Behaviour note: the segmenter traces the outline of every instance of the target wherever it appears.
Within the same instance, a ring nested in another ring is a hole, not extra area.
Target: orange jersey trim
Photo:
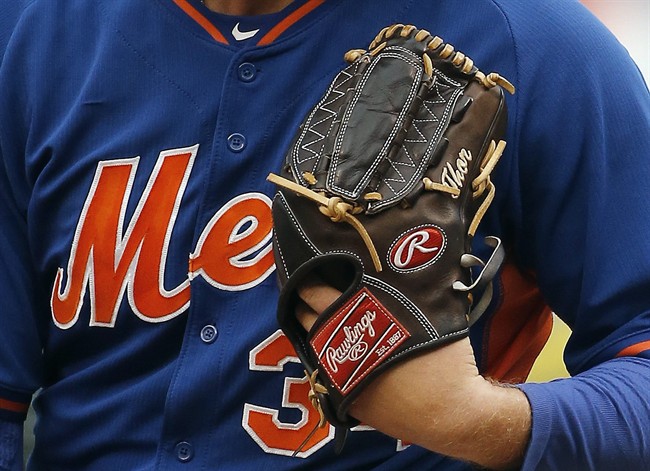
[[[173,0],[176,5],[178,6],[195,21],[214,39],[218,42],[225,44],[229,44],[227,40],[224,36],[208,19],[197,10],[186,0]]]
[[[635,356],[645,351],[650,350],[650,340],[646,341],[631,345],[620,351],[615,357],[631,356]]]
[[[268,45],[274,41],[286,30],[323,3],[326,0],[310,0],[290,14],[275,26],[264,36],[260,40],[256,45],[260,46]],[[202,14],[197,10],[186,0],[172,0],[180,8],[198,24],[214,39],[218,42],[225,44],[230,44],[225,36]]]
[[[487,325],[483,345],[483,361],[486,376],[499,380],[510,382],[522,382],[526,380],[534,363],[550,336],[553,325],[552,311],[543,300],[538,288],[533,278],[522,273],[513,265],[505,263],[500,277],[501,287],[501,303]]]
[[[259,46],[268,45],[280,36],[285,31],[290,27],[316,8],[322,4],[326,0],[310,0],[281,21],[264,36],[260,40],[257,45]]]
[[[17,402],[1,399],[0,400],[0,409],[8,410],[9,411],[19,413],[25,413],[28,411],[29,405],[24,403]]]

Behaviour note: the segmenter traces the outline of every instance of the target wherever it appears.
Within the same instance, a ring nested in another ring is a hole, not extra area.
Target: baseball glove
[[[281,288],[278,310],[278,322],[302,361],[312,388],[311,401],[321,414],[321,426],[326,420],[344,431],[359,423],[346,413],[352,401],[369,382],[400,360],[467,335],[471,324],[489,303],[490,283],[504,256],[499,239],[484,240],[494,250],[486,263],[470,254],[472,236],[495,194],[490,175],[505,148],[506,107],[502,88],[514,93],[513,86],[496,73],[484,74],[475,67],[472,60],[442,40],[412,26],[397,24],[382,30],[366,50],[351,50],[344,57],[349,64],[336,76],[320,101],[304,119],[288,152],[281,175],[268,175],[278,188],[272,207],[275,228],[274,250]],[[306,278],[315,276],[343,292],[340,298],[320,315],[308,333],[296,319],[295,308],[299,300],[296,289]]]

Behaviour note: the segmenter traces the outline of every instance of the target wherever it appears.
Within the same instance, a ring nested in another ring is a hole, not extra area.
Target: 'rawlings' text
[[[331,371],[338,372],[338,366],[347,361],[357,361],[365,356],[369,346],[363,340],[366,332],[371,339],[375,336],[375,331],[373,327],[373,322],[376,318],[376,312],[372,311],[366,311],[364,315],[352,326],[344,326],[343,330],[345,338],[338,347],[328,347],[325,353],[326,358]]]

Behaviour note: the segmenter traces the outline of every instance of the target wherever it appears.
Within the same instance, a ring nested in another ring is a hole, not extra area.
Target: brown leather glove
[[[352,50],[345,55],[349,65],[337,75],[322,98],[304,120],[287,155],[281,174],[268,176],[279,188],[272,207],[275,227],[274,251],[281,287],[278,311],[279,324],[294,346],[312,384],[312,402],[332,425],[345,430],[359,423],[346,413],[352,401],[371,380],[395,363],[423,349],[431,349],[468,334],[469,326],[484,309],[491,293],[489,284],[504,256],[498,238],[485,239],[495,250],[486,263],[470,254],[471,239],[495,192],[489,177],[505,147],[506,108],[502,87],[513,93],[512,86],[497,74],[484,75],[470,59],[442,40],[412,26],[396,25],[383,29],[367,50]],[[315,276],[341,291],[343,295],[321,314],[308,333],[296,319],[297,288],[306,278]],[[473,292],[489,295],[473,303]]]

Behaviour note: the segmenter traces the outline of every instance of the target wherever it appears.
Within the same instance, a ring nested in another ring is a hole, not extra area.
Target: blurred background
[[[582,3],[601,19],[626,47],[639,66],[645,78],[646,83],[650,83],[650,0],[582,0]]]

